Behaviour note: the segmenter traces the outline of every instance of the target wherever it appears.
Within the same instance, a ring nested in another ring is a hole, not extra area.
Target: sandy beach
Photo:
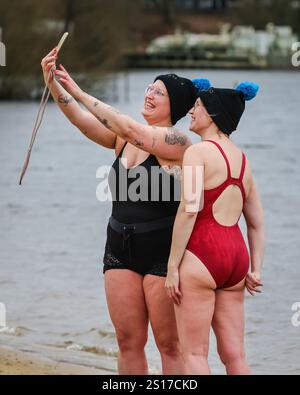
[[[104,370],[92,368],[75,364],[59,362],[43,357],[37,356],[32,353],[19,351],[9,347],[0,347],[0,375],[101,375],[112,374]]]

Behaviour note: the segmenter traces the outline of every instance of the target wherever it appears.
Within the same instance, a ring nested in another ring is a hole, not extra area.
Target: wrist
[[[169,261],[168,264],[168,270],[170,271],[174,271],[178,270],[178,265],[177,263],[173,261]]]
[[[76,100],[82,103],[84,100],[87,94],[82,90],[81,89],[76,98]]]

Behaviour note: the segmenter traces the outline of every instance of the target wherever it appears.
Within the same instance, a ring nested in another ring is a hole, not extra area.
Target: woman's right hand
[[[178,268],[174,269],[168,269],[167,275],[165,283],[165,288],[169,297],[171,298],[176,305],[180,305],[182,296],[182,294],[180,290],[180,281]]]
[[[42,59],[41,64],[42,69],[44,78],[45,84],[47,84],[48,77],[49,77],[48,86],[53,82],[53,75],[51,71],[51,69],[55,70],[56,68],[57,51],[56,47],[55,47]],[[49,75],[49,73],[51,73],[50,78]]]
[[[245,284],[248,291],[253,297],[254,293],[254,292],[261,293],[261,290],[256,288],[263,286],[263,284],[261,280],[261,276],[260,272],[249,272],[246,277],[246,279]]]

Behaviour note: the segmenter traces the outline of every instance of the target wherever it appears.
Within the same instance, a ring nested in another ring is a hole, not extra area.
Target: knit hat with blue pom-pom
[[[255,83],[245,81],[241,83],[234,89],[223,89],[211,87],[207,89],[200,86],[197,93],[210,116],[221,131],[229,135],[236,130],[242,115],[245,109],[245,102],[254,98],[259,90],[259,86]]]

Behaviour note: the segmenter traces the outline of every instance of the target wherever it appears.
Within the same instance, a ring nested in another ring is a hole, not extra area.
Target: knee
[[[178,339],[173,339],[161,338],[156,342],[157,344],[158,349],[160,353],[174,358],[180,355],[181,355],[181,350],[180,345]]]
[[[245,354],[244,347],[230,347],[228,348],[218,349],[218,353],[220,358],[222,362],[225,366],[234,363],[238,361],[245,360]]]
[[[200,346],[199,346],[189,349],[183,350],[183,358],[186,363],[191,360],[196,359],[203,359],[207,360],[208,356],[209,349],[209,345],[208,344],[204,344]]]
[[[117,340],[119,348],[121,353],[128,352],[136,352],[143,351],[147,342],[147,332],[143,333],[137,333],[140,331],[138,331],[130,333],[126,332],[121,332],[117,333]]]

